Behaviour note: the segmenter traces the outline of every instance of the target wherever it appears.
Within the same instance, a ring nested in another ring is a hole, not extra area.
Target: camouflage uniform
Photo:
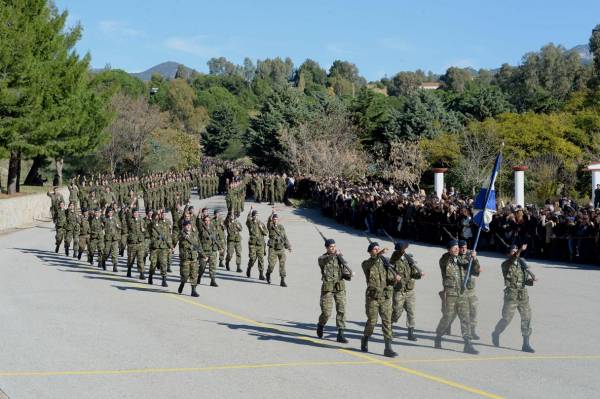
[[[97,255],[100,268],[102,265],[104,250],[104,227],[102,221],[99,217],[94,216],[90,223],[90,238],[88,254],[88,262],[93,265],[93,258],[97,251]]]
[[[56,232],[55,237],[55,246],[56,244],[55,252],[58,252],[59,247],[65,238],[65,232],[67,222],[67,218],[66,211],[57,207],[54,213],[55,228]]]
[[[195,288],[197,284],[198,276],[198,254],[199,244],[197,235],[192,232],[189,234],[184,231],[181,231],[179,238],[180,268],[181,285],[180,289],[182,290],[184,284],[189,281],[192,287],[192,291],[195,292]]]
[[[118,258],[119,244],[121,237],[121,224],[117,218],[110,217],[105,220],[104,226],[105,236],[104,235],[105,242],[104,253],[105,251],[104,260],[103,259],[105,269],[106,267],[105,263],[110,255],[112,260],[113,266],[113,271],[117,271]]]
[[[76,257],[79,250],[80,221],[78,216],[75,210],[68,209],[66,212],[65,239],[65,251],[66,255],[69,255],[69,251],[71,240],[73,243],[73,257]]]
[[[321,313],[318,320],[319,326],[324,326],[327,322],[331,314],[334,300],[336,307],[336,327],[339,329],[345,329],[346,290],[345,287],[345,282],[343,278],[343,267],[337,255],[326,253],[318,258],[318,263],[321,270],[322,282],[320,301]]]
[[[531,321],[531,310],[528,293],[526,286],[533,286],[533,280],[527,273],[521,264],[521,260],[518,257],[514,256],[502,263],[502,271],[505,283],[504,300],[502,311],[502,317],[498,322],[495,328],[494,333],[498,335],[504,331],[511,321],[515,313],[517,309],[521,317],[521,332],[523,337],[528,337],[532,334]]]
[[[159,266],[163,280],[163,286],[166,286],[166,279],[168,267],[168,257],[172,244],[169,227],[166,221],[162,220],[156,220],[151,222],[149,227],[151,240],[150,247],[150,259],[149,284],[152,284],[152,278],[155,272],[157,266]]]
[[[400,276],[401,280],[394,285],[392,322],[397,323],[405,309],[407,316],[407,328],[415,328],[415,314],[416,302],[414,290],[415,284],[415,279],[421,279],[421,274],[415,266],[414,261],[411,256],[400,251],[395,251],[390,258],[390,262],[394,267],[396,271]]]
[[[230,269],[229,264],[235,253],[237,269],[236,268],[237,273],[242,271],[241,266],[241,254],[242,250],[241,241],[241,232],[243,228],[241,223],[236,219],[229,217],[226,219],[227,237],[227,246],[226,267],[228,271]]]
[[[366,278],[367,286],[365,297],[365,305],[367,320],[364,330],[364,337],[368,338],[372,335],[379,315],[382,321],[382,330],[384,338],[390,340],[392,339],[392,302],[395,279],[395,272],[390,268],[385,267],[381,256],[374,256],[362,262],[362,268]]]
[[[225,254],[226,242],[225,227],[223,221],[220,217],[213,217],[211,225],[213,227],[214,235],[217,240],[222,248],[219,252],[219,267],[224,267]]]
[[[90,223],[88,218],[84,215],[80,218],[79,239],[79,244],[78,259],[81,259],[83,252],[87,250],[89,255],[88,245],[90,238]]]
[[[475,291],[475,281],[472,276],[479,276],[480,272],[480,265],[478,259],[476,258],[472,260],[471,275],[468,281],[466,289],[464,290],[464,294],[468,303],[469,308],[470,332],[471,338],[477,339],[476,329],[477,323],[478,298]],[[469,260],[467,255],[459,255],[459,261],[465,272],[468,267]],[[456,314],[450,322],[450,327],[456,318]]]
[[[265,242],[264,237],[268,236],[268,231],[265,225],[257,217],[253,219],[251,216],[251,212],[249,212],[246,223],[249,233],[249,259],[246,273],[249,278],[250,276],[250,272],[255,262],[257,262],[261,280],[264,280],[263,272],[264,270]]]
[[[280,224],[275,225],[272,221],[272,217],[270,216],[268,226],[269,235],[268,248],[269,246],[268,258],[267,281],[270,281],[270,276],[273,272],[277,261],[279,261],[279,274],[282,280],[281,285],[285,285],[286,269],[285,270],[286,258],[285,249],[292,251],[291,250],[291,246],[287,238],[284,227]]]
[[[199,227],[199,238],[203,253],[207,260],[201,259],[199,268],[198,283],[199,283],[207,267],[209,268],[209,276],[211,279],[211,286],[217,286],[216,281],[216,273],[217,253],[223,250],[220,245],[215,236],[215,231],[213,226],[204,224],[206,223],[201,223]]]
[[[145,241],[146,223],[143,219],[139,218],[131,218],[128,228],[127,249],[127,255],[128,259],[127,263],[128,267],[128,276],[131,276],[131,270],[134,262],[137,261],[137,268],[140,275],[140,279],[144,279],[145,257],[144,255],[145,251]]]

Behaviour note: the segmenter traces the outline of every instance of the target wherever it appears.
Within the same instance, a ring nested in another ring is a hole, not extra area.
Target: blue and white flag
[[[499,172],[502,158],[500,153],[498,154],[489,181],[486,188],[486,181],[483,185],[473,204],[473,220],[474,224],[480,227],[485,231],[489,231],[489,224],[491,221],[493,216],[496,212],[496,207],[495,182]]]

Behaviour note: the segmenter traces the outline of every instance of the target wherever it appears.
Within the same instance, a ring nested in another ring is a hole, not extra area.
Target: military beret
[[[100,210],[101,209],[97,207],[93,210],[96,212],[99,212]]]
[[[146,213],[152,213],[155,212],[151,209],[148,209],[147,208]]]
[[[85,207],[82,207],[81,210],[82,213],[84,213],[88,211],[89,210]]]
[[[447,244],[447,248],[449,249],[455,246],[457,246],[459,245],[459,241],[454,239],[452,240],[450,240]]]
[[[132,211],[133,213],[138,212],[138,208],[132,208]]]
[[[256,216],[257,214],[257,210],[252,210],[251,214],[252,216]]]
[[[221,211],[219,209],[215,209],[213,212],[214,215],[215,213],[215,215],[219,213]]]
[[[334,244],[335,244],[335,240],[333,239],[326,239],[325,242],[325,247],[328,247]]]
[[[467,246],[467,241],[465,240],[459,240],[458,242],[458,246],[460,247]]]
[[[509,246],[508,245],[507,252],[507,253],[511,253],[513,250],[517,250],[518,248],[518,246],[514,244]]]
[[[279,219],[279,218],[278,214],[273,214],[272,217],[274,219]]]
[[[182,225],[184,226],[189,225],[191,225],[191,222],[188,220],[184,220],[186,221],[183,221]]]
[[[379,243],[375,242],[371,242],[368,247],[367,252],[371,252],[374,248],[379,246]]]
[[[406,249],[408,246],[409,245],[407,241],[403,240],[399,240],[395,242],[395,250],[399,250]]]

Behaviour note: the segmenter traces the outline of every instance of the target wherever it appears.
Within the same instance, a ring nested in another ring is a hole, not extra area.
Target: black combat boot
[[[368,352],[368,343],[369,337],[365,336],[364,335],[361,339],[361,351],[364,352]]]
[[[480,338],[480,337],[476,332],[474,328],[471,331],[471,339],[475,340],[479,340]]]
[[[168,273],[171,273],[172,271],[171,267],[172,266],[168,265],[167,270]]]
[[[265,280],[265,276],[264,276],[263,272],[259,272],[259,280],[263,281]]]
[[[285,281],[285,279],[286,278],[282,277],[281,278],[280,286],[283,287],[287,287],[287,285]]]
[[[116,265],[113,265],[113,272],[117,272],[118,270]]]
[[[338,329],[337,339],[337,342],[342,343],[348,343],[348,341],[345,337],[344,334],[344,330],[342,329]]]
[[[316,333],[319,338],[323,338],[323,332],[324,326],[318,323]]]
[[[78,259],[78,253],[74,250],[73,249],[73,253],[72,257],[75,259]]]
[[[192,285],[191,290],[191,296],[194,297],[199,297],[199,295],[196,290],[196,286],[194,285]]]
[[[219,266],[220,268],[224,268],[223,261],[219,261]]]
[[[236,273],[237,271],[237,273],[241,273],[243,271],[240,266],[241,265],[237,265]]]
[[[464,345],[463,352],[468,354],[472,354],[476,355],[479,354],[479,351],[477,350],[472,346],[470,338],[464,338]]]
[[[271,273],[267,271],[266,276],[266,280],[268,284],[271,284],[271,278],[270,280]]]
[[[397,354],[392,348],[392,340],[390,339],[385,339],[385,343],[384,356],[389,357],[395,357],[398,355]]]
[[[148,280],[148,284],[153,285],[153,274],[149,274]]]
[[[417,341],[417,339],[414,333],[414,327],[409,327],[408,330],[408,340],[413,341]]]
[[[82,255],[83,251],[79,251],[77,257],[78,260],[81,260]]]
[[[123,256],[124,254],[124,248],[121,248],[119,251],[119,256]]]
[[[213,278],[212,277],[210,284],[211,287],[218,287],[218,284],[217,284],[215,279]]]
[[[225,267],[227,271],[230,271],[230,267],[229,262],[226,262]]]
[[[66,257],[67,256],[69,256],[69,246],[65,245],[64,248]]]
[[[103,259],[102,262],[102,268],[103,270],[107,270],[106,265],[106,259]]]
[[[451,325],[450,324],[444,334],[445,335],[452,335],[451,329]]]
[[[181,294],[182,294],[185,284],[185,282],[181,282],[178,288],[178,293]]]
[[[525,352],[531,353],[535,353],[535,350],[530,346],[529,341],[529,336],[523,336],[523,340],[522,351]]]
[[[166,276],[163,276],[162,279],[162,287],[168,287]]]
[[[91,265],[93,265],[93,255],[89,255],[88,258],[88,263]]]
[[[248,266],[246,270],[246,277],[249,278],[250,278],[251,274],[251,266]]]
[[[438,335],[436,335],[434,342],[434,348],[438,349],[442,349],[442,337]]]
[[[55,249],[55,253],[58,253],[59,251],[59,245],[56,245]]]
[[[132,265],[128,264],[127,268],[127,272],[126,276],[128,277],[132,277]]]
[[[499,337],[500,339],[500,333],[497,333],[495,330],[492,334],[492,341],[494,346],[498,347],[500,346],[500,342]]]
[[[139,280],[145,280],[145,276],[143,272],[141,272],[139,276]]]

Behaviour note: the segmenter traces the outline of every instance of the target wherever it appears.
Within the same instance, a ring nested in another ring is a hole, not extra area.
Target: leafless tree
[[[375,162],[375,166],[380,176],[390,181],[397,186],[408,186],[411,190],[418,189],[421,178],[428,166],[425,156],[422,151],[419,141],[392,141],[389,145],[387,157],[379,156]]]
[[[501,144],[497,135],[487,131],[475,131],[467,129],[463,133],[460,141],[461,151],[461,156],[458,161],[452,172],[462,183],[463,189],[474,195],[485,179],[489,179],[490,171]]]

